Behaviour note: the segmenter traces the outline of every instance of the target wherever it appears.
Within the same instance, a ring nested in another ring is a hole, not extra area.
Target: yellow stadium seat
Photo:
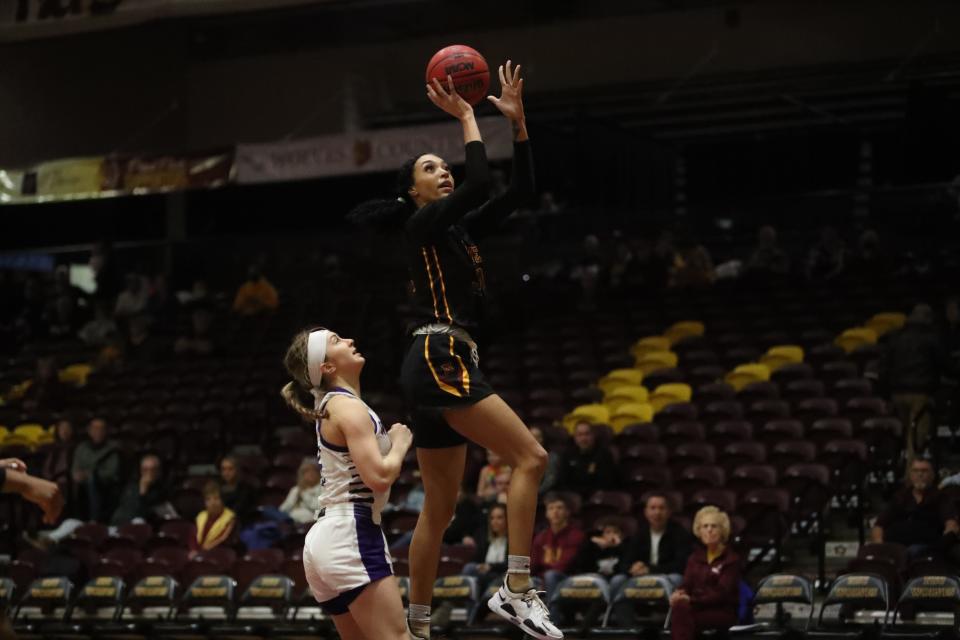
[[[678,362],[677,354],[670,351],[657,351],[644,354],[636,363],[636,368],[646,375],[656,370],[664,368],[676,367]]]
[[[666,383],[658,386],[653,392],[650,397],[650,402],[655,412],[660,411],[663,407],[680,402],[689,402],[692,397],[692,389],[689,384],[681,383]]]
[[[617,388],[623,386],[641,385],[643,377],[643,372],[637,369],[631,368],[627,369],[616,369],[611,371],[597,382],[599,388],[603,391],[605,395],[611,393]]]
[[[848,353],[863,345],[874,344],[877,342],[877,333],[872,329],[865,327],[856,327],[844,331],[840,336],[835,339],[834,343]]]
[[[609,424],[610,420],[610,413],[608,407],[602,404],[586,404],[577,407],[563,418],[563,426],[572,433],[577,422],[582,421],[587,421],[593,424]]]
[[[0,442],[9,435],[10,432],[6,426],[0,425]]]
[[[636,423],[648,423],[652,421],[654,412],[652,405],[645,403],[625,403],[619,407],[610,417],[610,424],[615,434],[622,432],[628,425]]]
[[[603,403],[609,408],[612,414],[620,405],[626,403],[647,403],[649,394],[646,388],[640,385],[625,385],[616,387],[609,393],[605,395]]]
[[[892,331],[902,328],[906,321],[906,315],[898,312],[884,312],[876,314],[866,323],[866,327],[874,331],[878,337],[880,337]]]
[[[26,423],[17,426],[12,433],[12,436],[26,441],[30,447],[35,447],[40,445],[49,444],[54,442],[54,436],[52,431],[48,428],[36,423]]]
[[[675,344],[688,337],[703,336],[705,332],[705,327],[703,323],[699,321],[682,321],[675,323],[664,332],[664,336],[669,340],[671,345]]]
[[[769,349],[762,357],[760,362],[768,367],[771,372],[787,364],[800,363],[804,361],[804,352],[802,347],[794,345],[777,345]]]
[[[61,382],[78,386],[85,386],[88,377],[92,371],[91,365],[84,363],[78,363],[66,367],[58,372],[58,376]]]
[[[725,381],[738,391],[750,383],[769,380],[770,376],[770,370],[766,365],[759,363],[748,363],[739,365],[731,372],[725,376]]]
[[[4,448],[16,446],[23,446],[33,449],[36,445],[36,443],[21,435],[10,433],[0,442],[0,457],[2,457],[2,451]]]
[[[671,346],[671,341],[666,336],[648,336],[639,340],[632,345],[630,349],[630,354],[634,357],[635,361],[639,361],[644,354],[651,352],[668,351]]]

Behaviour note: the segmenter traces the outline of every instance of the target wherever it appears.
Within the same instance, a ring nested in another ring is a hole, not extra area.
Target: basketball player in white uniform
[[[316,422],[322,488],[318,506],[318,520],[306,536],[303,558],[306,578],[316,599],[333,620],[341,637],[346,640],[407,640],[405,616],[386,541],[380,525],[381,510],[388,500],[390,487],[399,474],[404,457],[412,443],[412,436],[406,425],[394,424],[387,432],[376,413],[360,398],[360,373],[366,360],[355,349],[353,340],[343,339],[331,330],[318,329],[298,333],[287,352],[284,364],[294,380],[285,386],[282,393],[289,406],[306,418]],[[299,400],[298,387],[314,396],[314,408],[310,409]]]

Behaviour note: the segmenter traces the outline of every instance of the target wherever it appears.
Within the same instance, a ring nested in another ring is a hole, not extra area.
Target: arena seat
[[[69,611],[73,596],[74,585],[67,577],[42,577],[35,580],[28,586],[16,607],[13,617],[14,622],[19,625],[31,620],[42,618],[64,620]]]
[[[122,578],[102,576],[92,579],[80,590],[71,606],[70,613],[67,619],[73,621],[83,619],[103,620],[113,621],[120,617],[126,596],[126,583]]]
[[[553,592],[549,594],[549,606],[561,609],[570,622],[576,614],[582,615],[582,625],[573,629],[573,625],[565,624],[562,629],[572,628],[573,632],[589,628],[594,623],[602,620],[611,603],[610,588],[606,580],[597,574],[585,574],[567,577],[554,588]]]
[[[842,631],[846,625],[848,615],[859,610],[879,611],[883,613],[881,631],[885,630],[890,614],[890,599],[887,582],[880,576],[867,573],[849,573],[837,577],[831,584],[822,604],[815,631],[836,631],[839,627]],[[838,622],[834,624],[824,625],[825,612],[832,606],[839,606]]]
[[[236,605],[234,619],[238,621],[251,620],[267,620],[278,621],[286,619],[287,615],[293,604],[294,583],[288,576],[269,574],[264,574],[255,578],[244,591]]]

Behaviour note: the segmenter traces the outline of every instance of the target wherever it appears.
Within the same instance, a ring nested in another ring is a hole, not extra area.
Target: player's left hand
[[[524,112],[522,98],[523,80],[520,76],[521,65],[512,68],[512,62],[508,59],[506,64],[499,67],[499,75],[501,87],[501,97],[488,96],[487,99],[510,120],[519,121],[524,120]]]

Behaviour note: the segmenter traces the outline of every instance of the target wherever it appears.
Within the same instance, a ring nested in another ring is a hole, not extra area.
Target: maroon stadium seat
[[[734,468],[729,475],[727,481],[727,487],[741,493],[757,488],[768,487],[774,487],[777,483],[777,468],[768,464],[744,464]]]

